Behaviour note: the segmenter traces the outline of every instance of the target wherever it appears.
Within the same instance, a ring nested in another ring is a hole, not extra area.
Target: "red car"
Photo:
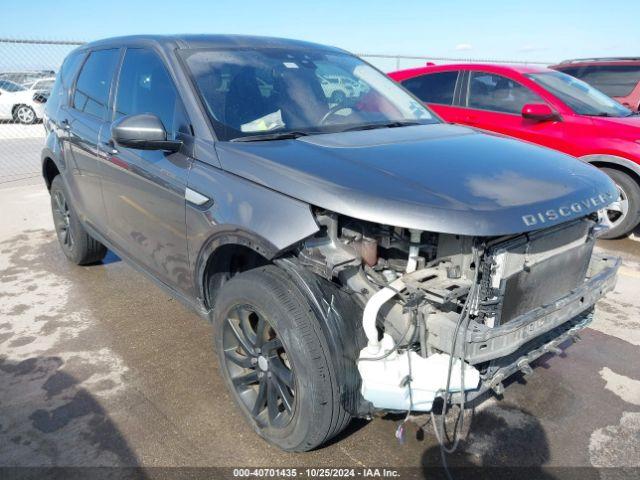
[[[640,111],[640,58],[621,57],[619,58],[601,58],[568,60],[550,67],[555,70],[561,71],[584,81],[588,83],[632,110]]]
[[[605,238],[616,238],[630,233],[640,221],[640,117],[587,83],[561,72],[541,67],[479,64],[459,64],[455,65],[429,66],[394,72],[390,75],[447,121],[499,133],[559,150],[598,167],[610,175],[620,190],[620,200],[607,212],[612,225]]]

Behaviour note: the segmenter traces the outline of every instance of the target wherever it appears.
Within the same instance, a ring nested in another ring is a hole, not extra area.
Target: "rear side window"
[[[54,83],[51,87],[51,92],[45,106],[46,114],[51,117],[57,110],[61,103],[66,103],[66,96],[75,75],[83,58],[83,52],[73,52],[67,56],[62,65]],[[37,88],[43,88],[45,84],[44,80],[37,83]]]
[[[469,82],[469,94],[467,107],[506,113],[520,114],[524,105],[530,103],[545,103],[539,96],[527,88],[515,81],[504,76],[481,72],[472,72]]]
[[[62,65],[60,72],[60,76],[62,84],[65,88],[69,88],[80,64],[83,57],[83,52],[72,52],[65,60]]]
[[[595,65],[591,66],[575,67],[563,69],[561,71],[584,81],[611,97],[624,97],[630,94],[640,81],[640,65]]]
[[[111,82],[119,59],[119,49],[103,50],[95,51],[90,54],[83,66],[77,79],[73,102],[73,107],[78,110],[100,118],[104,118],[107,110]]]
[[[169,136],[173,137],[176,132],[189,133],[188,124],[184,110],[173,82],[162,60],[153,52],[148,50],[133,48],[126,51],[120,75],[116,97],[116,119],[123,116],[144,113],[152,113],[158,116],[162,122]]]
[[[401,84],[421,100],[426,103],[432,103],[450,105],[453,103],[454,92],[458,75],[457,71],[442,72],[423,75],[402,81]]]

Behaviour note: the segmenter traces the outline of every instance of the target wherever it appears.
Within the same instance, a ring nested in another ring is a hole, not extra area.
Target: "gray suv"
[[[50,192],[55,227],[63,253],[80,266],[100,262],[108,248],[213,323],[221,372],[237,404],[257,433],[284,450],[304,452],[339,434],[354,416],[368,418],[380,411],[430,412],[434,405],[462,404],[490,390],[501,393],[504,379],[517,372],[530,373],[532,361],[568,340],[592,320],[594,303],[614,286],[619,260],[592,255],[595,239],[608,228],[604,208],[618,197],[610,178],[595,168],[547,149],[443,122],[414,97],[364,61],[340,49],[297,41],[239,36],[137,36],[97,41],[75,50],[65,59],[46,107],[47,141],[42,153],[43,177]],[[322,86],[323,79],[333,74],[364,87],[337,102]]]

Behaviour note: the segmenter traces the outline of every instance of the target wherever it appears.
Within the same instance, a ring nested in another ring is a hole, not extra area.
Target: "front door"
[[[186,148],[174,153],[158,150],[140,150],[113,144],[109,128],[104,128],[100,139],[103,192],[108,219],[110,237],[122,251],[164,283],[187,295],[191,295],[192,281],[188,259],[185,217],[185,189],[191,161]],[[169,138],[183,140],[187,146],[191,140],[189,123],[177,90],[166,67],[161,59],[154,51],[138,48],[128,48],[125,52],[119,76],[114,102],[114,120],[126,115],[149,113],[157,115],[162,121]]]
[[[521,113],[524,105],[546,103],[542,98],[525,86],[510,78],[492,73],[477,71],[471,71],[469,77],[464,112],[457,121],[463,124],[499,133],[553,148],[561,148],[565,134],[561,120],[537,121],[524,118]]]

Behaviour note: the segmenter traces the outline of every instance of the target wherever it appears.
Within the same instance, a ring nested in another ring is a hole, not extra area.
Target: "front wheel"
[[[268,441],[287,451],[307,451],[319,446],[340,432],[352,419],[342,406],[334,369],[322,329],[306,300],[285,271],[272,264],[239,274],[222,286],[217,296],[214,309],[215,341],[223,377],[236,402],[247,420],[257,433]]]
[[[640,221],[640,186],[635,179],[625,173],[615,169],[605,168],[601,170],[608,175],[615,183],[620,195],[618,200],[607,207],[607,215],[611,224],[611,229],[601,237],[607,239],[619,238],[628,234],[637,226]]]

